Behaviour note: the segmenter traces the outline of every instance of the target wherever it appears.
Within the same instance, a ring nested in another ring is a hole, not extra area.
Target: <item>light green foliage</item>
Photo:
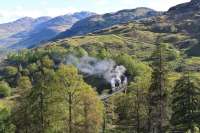
[[[40,132],[43,133],[68,132],[74,133],[76,132],[87,131],[87,133],[98,133],[101,126],[102,120],[103,105],[99,99],[98,100],[97,94],[90,86],[86,84],[78,74],[78,70],[71,66],[60,65],[58,69],[54,70],[46,67],[50,65],[43,65],[44,67],[37,72],[33,74],[31,78],[35,81],[31,84],[29,77],[23,76],[19,78],[18,84],[18,88],[21,90],[20,97],[18,100],[19,105],[16,108],[14,114],[13,122],[17,126],[16,131],[23,133],[29,132],[36,133]],[[44,64],[49,64],[48,62]],[[70,126],[71,128],[69,132]]]
[[[11,95],[11,89],[9,85],[7,85],[9,84],[3,81],[0,81],[0,97],[3,98],[1,97],[6,97]]]
[[[9,60],[14,63],[20,63],[18,64],[22,63],[27,62],[28,56],[27,56],[30,52],[27,50],[23,50],[21,51],[17,52],[19,53],[12,53],[8,55],[8,60]]]
[[[185,59],[185,63],[184,66],[185,64],[185,69],[193,71],[197,71],[200,70],[200,58],[198,57],[193,57]]]
[[[51,55],[51,58],[61,57],[67,53],[67,49],[65,49],[62,47],[57,46],[56,42],[55,44],[52,45],[54,46],[48,47],[45,49],[43,50],[47,50],[49,55],[50,57]]]
[[[16,67],[10,66],[6,66],[8,67],[5,67],[4,71],[6,75],[6,76],[10,77],[11,76],[15,76],[16,75],[18,71]]]
[[[111,56],[111,55],[106,49],[103,49],[99,50],[97,57],[101,59],[110,58]]]
[[[52,68],[54,64],[53,60],[52,60],[47,56],[46,56],[42,58],[41,61],[42,66],[48,68]]]
[[[186,59],[185,63],[186,61],[186,64],[191,65],[200,65],[200,58],[198,57],[194,57]]]
[[[152,71],[150,67],[147,64],[143,63],[136,59],[126,54],[121,54],[123,55],[119,55],[115,57],[114,58],[118,64],[124,65],[127,70],[128,74],[130,74],[132,79],[134,80],[132,81],[138,82],[136,81],[141,79],[138,79],[142,77],[145,78],[145,80],[149,80],[150,82],[151,76],[151,71]]]
[[[27,67],[27,68],[31,74],[32,74],[38,70],[38,65],[35,63],[31,63],[33,64],[29,64]]]
[[[42,71],[42,75],[38,73],[38,76],[36,80],[36,83],[31,88],[31,83],[27,77],[21,77],[19,83],[21,89],[28,89],[28,91],[24,91],[24,93],[22,93],[22,99],[19,101],[21,105],[17,108],[17,116],[15,116],[15,124],[17,125],[17,129],[16,130],[23,133],[28,131],[29,132],[36,133],[40,132],[44,133],[59,132],[63,130],[64,128],[64,121],[61,121],[66,117],[64,109],[65,108],[64,103],[63,91],[58,82],[56,78],[55,72],[46,68],[45,67]]]
[[[18,83],[19,88],[23,90],[23,91],[30,90],[31,87],[32,89],[32,85],[30,80],[29,77],[23,76],[19,78]]]
[[[98,99],[97,94],[89,85],[85,84],[79,75],[77,69],[76,69],[72,66],[67,66],[61,65],[57,73],[61,79],[60,78],[62,87],[65,92],[67,112],[67,116],[66,119],[68,123],[67,127],[66,127],[68,132],[72,132],[71,133],[84,131],[90,133],[98,133],[101,125],[102,121],[103,106],[100,100]],[[75,123],[80,123],[76,125]],[[84,126],[79,126],[82,125]]]
[[[99,129],[101,128],[103,115],[103,105],[102,103],[97,96],[97,93],[89,86],[85,84],[84,83],[81,89],[82,89],[80,93],[80,101],[78,104],[79,107],[78,107],[76,111],[78,112],[76,118],[81,118],[78,123],[82,123],[80,124],[84,126],[82,129],[80,126],[80,132],[83,131],[87,132],[88,133],[99,133]]]
[[[75,37],[68,40],[67,39],[67,44],[73,45],[74,46],[78,46],[86,44],[95,44],[97,43],[101,45],[102,44],[106,43],[111,44],[116,44],[121,45],[125,42],[123,42],[123,38],[117,37],[119,36],[114,35],[110,34],[112,35],[103,35],[91,36],[79,37]]]
[[[199,49],[198,40],[178,31],[178,25],[168,24],[162,21],[156,25],[148,20],[147,23],[139,23],[133,22],[118,25],[87,35],[68,38],[47,44],[43,47],[30,50],[24,50],[14,53],[9,54],[8,59],[5,61],[0,69],[1,79],[7,81],[14,89],[12,100],[16,102],[13,109],[12,120],[16,127],[16,132],[25,133],[60,133],[67,132],[74,133],[78,132],[95,133],[99,133],[103,120],[103,105],[94,89],[85,83],[80,75],[81,74],[75,67],[68,65],[62,65],[66,56],[71,54],[80,57],[88,55],[100,59],[113,59],[117,65],[122,65],[126,67],[127,71],[126,73],[129,81],[128,88],[126,95],[121,93],[115,96],[108,101],[104,116],[106,119],[104,123],[106,131],[116,133],[130,133],[134,132],[145,133],[150,132],[149,129],[152,123],[155,125],[154,129],[160,129],[161,125],[167,129],[172,129],[175,124],[168,125],[169,120],[165,120],[160,126],[160,113],[170,116],[171,109],[168,105],[171,101],[171,96],[176,93],[173,87],[177,85],[175,81],[180,79],[182,72],[181,66],[193,71],[192,75],[197,77],[198,83],[200,79],[198,71],[200,62],[198,57],[184,57],[179,53],[190,55],[199,56]],[[4,117],[0,118],[1,124],[4,129],[9,115],[11,111],[3,110],[2,113]],[[101,77],[84,79],[95,86]],[[164,43],[158,47],[155,43],[159,35],[161,36],[160,41]],[[7,94],[6,84],[2,80],[3,87],[2,92]],[[167,107],[167,109],[163,108],[164,114],[160,110],[161,105]],[[6,98],[1,101],[10,106]],[[162,58],[162,66],[157,59]],[[193,126],[198,128],[198,123]],[[169,92],[173,92],[168,98]],[[178,107],[174,106],[176,112]],[[162,57],[158,57],[161,52]],[[107,87],[102,84],[103,88]]]
[[[72,54],[78,57],[87,56],[88,54],[86,50],[80,47],[76,47],[72,50],[74,51],[70,54]]]
[[[176,83],[176,81],[180,79],[182,75],[182,73],[174,72],[169,72],[167,75],[167,84],[168,88],[167,86],[169,92],[173,91],[173,89]]]

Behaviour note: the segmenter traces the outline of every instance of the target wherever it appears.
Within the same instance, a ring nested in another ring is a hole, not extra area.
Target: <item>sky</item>
[[[132,9],[138,7],[147,7],[160,11],[165,11],[169,9],[171,7],[178,4],[190,1],[191,0],[1,0],[5,2],[1,2],[0,7],[0,23],[4,23],[16,20],[17,19],[24,17],[31,17],[36,18],[42,16],[49,16],[53,17],[66,14],[71,13],[82,11],[89,11],[101,14],[111,12],[113,12],[124,9]]]

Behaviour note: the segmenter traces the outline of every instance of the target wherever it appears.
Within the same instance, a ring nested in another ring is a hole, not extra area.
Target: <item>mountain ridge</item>
[[[28,48],[30,44],[30,46],[39,44],[42,41],[46,41],[52,37],[56,36],[58,33],[63,31],[69,28],[76,22],[83,18],[96,14],[96,13],[89,12],[83,11],[83,12],[78,12],[73,14],[69,14],[58,16],[54,18],[48,17],[41,17],[34,19],[30,17],[25,17],[9,23],[7,24],[1,24],[2,27],[7,26],[12,28],[10,29],[16,29],[15,32],[7,32],[11,34],[5,35],[4,35],[3,31],[1,35],[1,32],[3,28],[0,28],[0,37],[3,36],[0,40],[0,48],[1,46],[14,49],[23,48]],[[18,28],[18,25],[23,27],[18,29],[16,28]],[[17,23],[16,27],[13,24]],[[46,36],[45,38],[45,34],[47,34]],[[79,17],[78,15],[80,13]],[[7,31],[9,30],[4,30]]]
[[[137,7],[139,8],[132,9],[128,9],[122,10],[112,13],[108,13],[101,15],[97,15],[89,17],[80,21],[79,21],[73,25],[71,29],[67,30],[59,35],[54,39],[58,39],[66,37],[70,37],[76,35],[81,35],[96,31],[102,29],[107,28],[114,25],[122,23],[126,23],[130,21],[135,21],[141,19],[147,18],[155,16],[162,14],[161,12],[158,12],[152,9],[144,7]]]
[[[194,37],[199,35],[198,27],[200,26],[198,23],[200,19],[200,17],[198,18],[199,13],[200,9],[200,0],[192,0],[192,1],[181,4],[171,7],[168,11],[164,12],[160,12],[149,8],[144,7],[140,7],[133,9],[126,9],[111,13],[101,14],[103,15],[88,13],[90,12],[82,12],[71,14],[61,16],[53,18],[40,24],[37,24],[35,29],[33,29],[26,31],[20,32],[11,36],[8,40],[14,41],[12,39],[23,37],[23,39],[13,45],[7,46],[12,49],[31,48],[39,46],[48,41],[54,41],[60,39],[76,36],[86,35],[90,33],[94,33],[113,26],[116,25],[123,24],[131,22],[136,22],[150,24],[154,25],[152,30],[156,30],[160,29],[160,33],[167,31],[167,32],[173,30],[173,32],[179,31],[177,32],[187,33]],[[23,18],[30,21],[33,20],[30,18]],[[0,38],[0,43],[3,44],[2,40]],[[81,17],[85,15],[87,17]],[[48,19],[47,17],[43,19]]]

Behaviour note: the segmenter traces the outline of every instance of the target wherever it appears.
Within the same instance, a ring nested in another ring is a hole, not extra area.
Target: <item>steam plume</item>
[[[83,73],[88,75],[89,76],[95,75],[96,76],[100,76],[104,78],[109,84],[110,82],[113,89],[113,87],[115,88],[117,82],[120,86],[123,83],[127,82],[127,78],[124,75],[125,71],[126,73],[126,68],[123,66],[122,65],[118,66],[116,64],[113,60],[110,59],[100,60],[93,57],[85,56],[79,58],[72,55],[69,55],[65,58],[64,63],[67,64],[71,64],[75,66]],[[121,76],[122,77],[125,77],[122,82]]]

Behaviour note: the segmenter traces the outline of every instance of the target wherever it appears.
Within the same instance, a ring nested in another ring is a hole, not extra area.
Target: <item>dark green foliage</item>
[[[174,80],[178,79],[181,71],[181,60],[185,60],[187,67],[195,67],[194,71],[198,71],[198,59],[193,58],[181,57],[180,52],[185,53],[185,51],[180,51],[176,48],[186,49],[186,53],[198,44],[195,39],[190,41],[191,37],[180,33],[175,25],[161,24],[158,31],[152,31],[152,24],[139,24],[132,22],[127,24],[117,25],[115,27],[106,29],[90,35],[70,38],[51,43],[44,47],[30,50],[23,50],[17,53],[13,53],[9,55],[0,72],[2,79],[9,83],[14,88],[12,100],[17,103],[13,110],[13,118],[12,120],[16,127],[16,131],[23,133],[28,132],[39,133],[70,132],[72,133],[77,132],[98,133],[102,122],[102,105],[93,89],[85,83],[80,75],[81,73],[72,66],[66,66],[61,64],[65,62],[66,55],[73,55],[77,57],[87,56],[88,55],[100,59],[113,59],[117,65],[121,65],[125,66],[127,70],[126,74],[129,82],[127,89],[126,94],[115,95],[106,103],[105,120],[103,127],[108,133],[146,133],[155,130],[162,133],[168,130],[177,128],[173,124],[169,125],[169,120],[171,108],[169,106],[171,98],[168,91],[173,92]],[[85,81],[102,92],[102,94],[108,94],[106,89],[111,87],[102,77],[95,76],[93,77],[84,77]],[[166,44],[154,44],[158,35],[163,36],[159,39]],[[170,82],[170,86],[168,86],[168,78]],[[152,67],[148,66],[152,63]],[[190,53],[195,51],[193,49]]]
[[[197,80],[197,78],[188,73],[186,73],[177,82],[172,93],[172,112],[173,110],[171,121],[172,126],[173,124],[173,129],[176,131],[181,131],[185,132],[189,130],[194,132],[193,129],[194,131],[195,126],[199,127],[200,129],[200,92],[199,83]]]
[[[167,102],[168,98],[167,89],[167,80],[166,82],[167,76],[167,70],[166,65],[167,67],[166,61],[167,59],[165,45],[157,43],[157,48],[153,57],[154,60],[153,65],[152,82],[149,91],[149,111],[148,132],[157,132],[161,133],[166,132],[166,130],[168,125],[168,121],[167,106],[168,108]]]
[[[128,87],[127,94],[118,96],[115,97],[113,103],[109,103],[106,113],[106,130],[109,132],[118,133],[128,133],[133,131],[143,133],[149,132],[151,130],[156,130],[161,129],[166,132],[169,127],[169,121],[168,119],[170,115],[168,105],[169,101],[168,94],[167,81],[168,71],[173,71],[178,65],[180,58],[180,53],[170,44],[164,44],[158,45],[152,57],[148,59],[151,62],[143,62],[133,55],[120,52],[112,52],[116,50],[113,44],[97,46],[100,44],[86,47],[78,46],[66,46],[66,48],[61,47],[56,44],[51,46],[28,51],[24,51],[20,53],[8,58],[8,67],[5,67],[4,71],[7,75],[4,79],[11,85],[18,88],[17,94],[20,94],[20,98],[17,98],[18,106],[14,110],[17,115],[13,117],[13,122],[16,126],[16,130],[20,132],[54,132],[69,131],[71,125],[71,132],[79,132],[86,129],[89,132],[98,132],[102,119],[101,113],[102,107],[98,100],[94,104],[95,99],[90,99],[95,97],[89,86],[83,83],[83,80],[77,75],[78,71],[71,66],[66,68],[61,65],[67,55],[71,54],[79,57],[91,55],[100,59],[107,59],[111,58],[119,65],[125,66],[127,70],[126,74],[129,78],[130,86]],[[104,88],[109,88],[109,84],[103,84],[99,81],[99,77],[92,77],[84,80],[104,92]],[[71,105],[69,101],[70,95],[73,91],[76,97]],[[162,124],[159,123],[161,113],[163,115]],[[69,110],[72,110],[71,119],[71,123],[70,120]],[[91,110],[91,115],[84,109]],[[85,102],[74,102],[75,100],[80,101],[80,99]],[[68,85],[64,84],[63,79],[65,79]],[[151,68],[147,63],[151,63],[153,67]],[[65,125],[66,121],[71,124]],[[79,124],[72,123],[72,120]],[[75,86],[77,81],[79,86]],[[150,123],[155,123],[155,125],[148,124]],[[134,48],[136,45],[130,45]],[[69,88],[77,88],[74,90]],[[162,87],[162,94],[160,94],[161,90]],[[162,58],[162,64],[160,61]]]
[[[171,24],[165,23],[160,23],[156,24],[152,26],[152,30],[155,32],[165,33],[167,32],[174,33],[175,33],[179,30],[175,27],[176,26]]]
[[[199,49],[200,51],[200,44],[199,43],[195,45],[192,45],[190,49],[186,50],[186,54],[190,56],[200,56]]]
[[[113,120],[113,125],[116,125],[116,129],[114,129],[121,132],[130,133],[134,131],[136,131],[136,127],[135,124],[136,120],[135,113],[136,113],[134,100],[131,98],[134,98],[130,95],[123,95],[116,97],[116,98],[114,102],[115,104],[115,108],[114,112],[116,116],[114,117],[116,117],[114,121]]]
[[[117,96],[113,99],[114,107],[113,112],[114,116],[112,118],[112,125],[115,125],[115,129],[114,130],[119,132],[132,133],[133,131],[139,133],[144,133],[148,132],[147,121],[148,123],[148,117],[147,90],[145,93],[145,91],[141,84],[139,85],[140,84],[136,85],[133,85],[131,86],[132,92],[125,95],[126,94],[124,94]],[[111,106],[113,105],[109,105],[107,106]]]
[[[88,54],[86,50],[80,47],[76,47],[72,50],[74,51],[70,54],[72,54],[78,57],[87,56]]]
[[[0,110],[0,132],[3,133],[16,133],[14,132],[15,130],[15,126],[11,123],[10,116],[11,118],[11,114],[9,110],[10,109],[4,108],[1,107]]]

